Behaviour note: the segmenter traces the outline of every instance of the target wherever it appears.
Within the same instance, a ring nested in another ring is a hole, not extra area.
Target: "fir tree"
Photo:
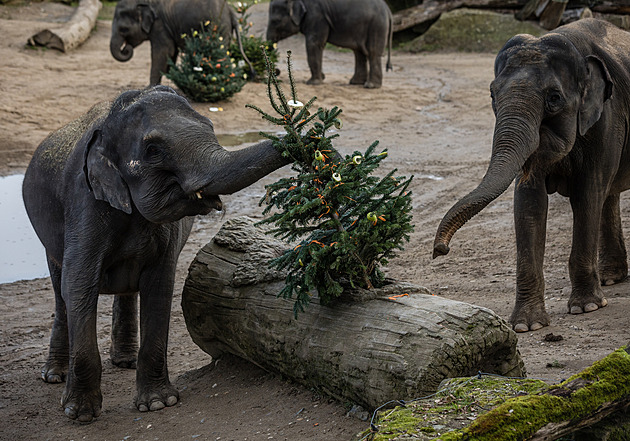
[[[172,81],[188,96],[193,100],[199,102],[216,102],[228,98],[241,90],[246,81],[247,76],[231,57],[228,49],[219,33],[219,27],[207,21],[199,30],[192,30],[190,34],[184,36],[185,44],[178,65],[169,60],[169,71],[165,76]]]
[[[240,15],[238,21],[241,34],[243,51],[253,67],[256,73],[256,77],[249,76],[248,79],[263,81],[266,80],[267,65],[263,51],[265,51],[269,60],[274,67],[278,60],[277,44],[259,37],[249,34],[252,24],[249,20],[250,15],[248,11],[251,6],[258,3],[258,0],[254,0],[253,3],[245,3],[237,2],[236,6],[236,12]],[[230,52],[238,65],[243,68],[247,65],[241,54],[237,41],[232,41],[230,45]]]
[[[298,99],[291,68],[290,51],[287,63],[291,94],[288,100],[280,86],[270,63],[268,63],[268,93],[271,105],[277,116],[273,116],[255,106],[247,105],[259,112],[265,119],[283,128],[285,133],[282,137],[263,133],[285,157],[291,158],[294,176],[282,178],[267,187],[267,196],[260,201],[267,204],[263,214],[272,214],[259,223],[273,225],[270,233],[296,245],[271,262],[272,267],[287,271],[286,285],[279,295],[285,298],[295,298],[294,312],[296,316],[309,304],[313,290],[317,290],[321,302],[328,305],[341,295],[345,289],[355,287],[370,289],[384,285],[385,277],[381,270],[409,238],[413,228],[411,224],[411,196],[408,190],[412,177],[395,176],[396,169],[379,178],[372,175],[387,156],[387,150],[377,152],[378,140],[361,153],[357,151],[343,158],[331,143],[339,135],[332,129],[341,130],[340,108],[320,109],[310,114],[315,98],[303,105]]]

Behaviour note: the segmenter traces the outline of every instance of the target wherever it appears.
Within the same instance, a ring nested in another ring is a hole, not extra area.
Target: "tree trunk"
[[[28,40],[28,44],[32,46],[42,46],[67,52],[77,47],[81,44],[86,41],[95,25],[98,14],[102,6],[100,0],[80,0],[78,7],[69,21],[65,23],[63,27],[53,30],[45,29],[35,34]]]
[[[279,299],[277,295],[284,285],[284,274],[268,268],[268,261],[290,246],[267,235],[248,218],[228,220],[212,241],[200,251],[190,266],[182,297],[182,306],[187,326],[194,342],[214,358],[225,352],[235,354],[269,371],[281,374],[307,386],[316,388],[342,401],[350,401],[371,409],[391,400],[408,399],[434,392],[444,378],[471,375],[481,371],[513,376],[524,376],[523,363],[516,348],[517,337],[506,322],[488,309],[431,295],[423,287],[393,282],[381,290],[344,293],[346,298],[329,307],[321,306],[315,296],[308,309],[294,319],[293,300]]]

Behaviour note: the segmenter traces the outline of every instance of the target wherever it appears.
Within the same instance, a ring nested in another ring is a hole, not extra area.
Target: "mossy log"
[[[67,52],[77,47],[87,40],[96,23],[97,17],[99,12],[102,7],[100,0],[80,0],[77,8],[71,18],[60,28],[51,30],[45,29],[35,34],[28,39],[28,44],[32,46],[42,46],[62,51]]]
[[[535,441],[551,441],[571,435],[571,439],[578,441],[606,441],[627,439],[630,422],[628,411],[630,404],[630,355],[625,348],[621,348],[574,376],[559,384],[550,386],[539,380],[494,378],[461,378],[447,380],[440,385],[440,392],[428,402],[419,401],[388,411],[382,418],[379,414],[376,420],[376,429],[368,439],[379,441],[395,439],[404,434],[424,440],[461,441],[503,441],[512,440]],[[431,423],[439,420],[441,430],[432,430]],[[623,433],[625,437],[615,437],[615,433]]]
[[[517,336],[505,321],[488,309],[431,295],[425,288],[410,284],[392,283],[380,290],[345,292],[342,299],[332,306],[322,306],[315,295],[306,311],[294,318],[293,301],[276,297],[284,285],[284,275],[267,267],[269,260],[290,246],[274,239],[247,218],[237,218],[226,222],[211,242],[202,248],[190,266],[182,297],[182,306],[187,326],[194,342],[214,358],[226,352],[239,356],[269,371],[278,373],[304,385],[316,388],[342,401],[348,401],[373,409],[390,400],[412,398],[434,392],[443,379],[474,374],[479,371],[516,376],[524,376],[524,365],[516,348]]]

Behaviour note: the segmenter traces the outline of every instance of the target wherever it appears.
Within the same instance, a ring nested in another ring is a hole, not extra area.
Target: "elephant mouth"
[[[221,200],[218,195],[210,194],[202,188],[201,188],[188,195],[188,198],[196,204],[200,204],[203,214],[206,214],[213,210],[221,211],[223,209],[223,205]]]

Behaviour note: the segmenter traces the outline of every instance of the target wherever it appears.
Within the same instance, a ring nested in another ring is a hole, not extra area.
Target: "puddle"
[[[8,283],[20,280],[40,278],[48,276],[48,270],[44,249],[31,226],[23,204],[21,188],[24,175],[14,175],[0,178],[0,231],[0,283]]]
[[[225,134],[217,135],[217,138],[221,146],[226,147],[238,146],[247,143],[252,143],[260,141],[266,138],[259,134],[259,130],[255,132],[246,132],[238,134]]]

